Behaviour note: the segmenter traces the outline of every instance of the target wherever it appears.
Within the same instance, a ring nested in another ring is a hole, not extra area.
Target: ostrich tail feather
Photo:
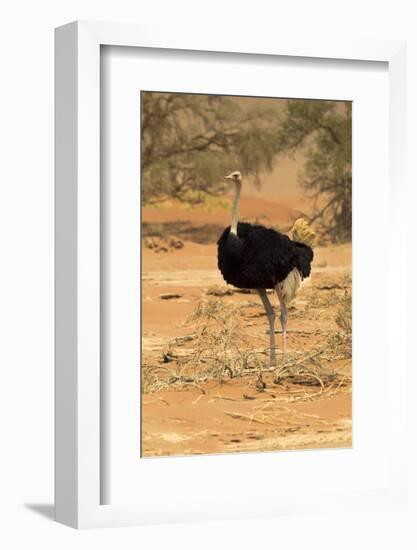
[[[295,222],[291,231],[293,240],[304,244],[313,247],[315,242],[316,235],[314,231],[303,218],[298,218]]]

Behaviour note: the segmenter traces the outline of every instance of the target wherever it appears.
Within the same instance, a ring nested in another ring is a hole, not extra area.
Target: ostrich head
[[[242,179],[241,173],[239,171],[235,171],[230,174],[226,176],[225,175],[225,180],[234,182],[235,183],[241,183]]]

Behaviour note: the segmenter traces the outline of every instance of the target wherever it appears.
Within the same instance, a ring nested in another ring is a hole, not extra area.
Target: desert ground
[[[145,457],[174,455],[351,447],[352,441],[351,312],[351,244],[316,246],[311,278],[306,280],[289,310],[287,354],[282,358],[278,300],[272,292],[269,296],[278,313],[276,328],[278,373],[268,369],[268,322],[257,293],[242,292],[227,286],[217,268],[216,241],[224,227],[230,223],[228,208],[183,209],[171,204],[164,208],[142,208],[142,398],[141,455]],[[300,213],[299,206],[305,202],[298,197],[256,196],[242,196],[241,217],[288,231]]]

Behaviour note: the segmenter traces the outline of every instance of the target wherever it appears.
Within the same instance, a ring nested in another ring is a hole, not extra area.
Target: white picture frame
[[[337,60],[381,61],[389,64],[390,173],[392,224],[392,250],[396,266],[406,266],[406,247],[393,247],[403,234],[405,198],[401,192],[405,185],[405,44],[400,42],[376,41],[347,42],[305,41],[283,42],[269,35],[240,35],[239,30],[213,34],[210,29],[192,28],[186,36],[169,27],[152,28],[143,26],[107,23],[75,22],[56,29],[56,368],[56,521],[78,528],[130,525],[161,521],[156,508],[151,506],[145,511],[134,504],[101,505],[100,446],[101,414],[100,385],[100,47],[104,45],[238,53],[306,58],[325,58]],[[405,449],[402,431],[405,421],[406,362],[403,325],[400,320],[390,333],[396,344],[396,396],[388,402],[393,420],[398,425],[395,450],[389,453],[390,474],[383,490],[362,491],[355,494],[295,494],[271,507],[271,513],[301,513],[321,509],[375,506],[397,506],[404,501],[406,492]],[[219,501],[209,501],[192,519],[238,517],[247,515],[244,507],[236,506],[231,514],[219,494]],[[166,508],[161,516],[167,521],[186,520],[175,505],[175,495],[167,495]],[[396,289],[395,302],[396,316],[405,324],[405,286]],[[405,268],[400,267],[394,276],[405,279]],[[390,311],[394,308],[392,289],[388,293]]]

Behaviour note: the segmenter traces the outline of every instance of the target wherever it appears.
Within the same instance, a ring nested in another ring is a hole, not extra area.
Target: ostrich
[[[265,289],[275,289],[280,305],[280,319],[282,330],[282,353],[285,358],[287,333],[288,305],[296,295],[302,280],[310,275],[313,251],[310,245],[315,235],[303,220],[297,220],[293,229],[293,241],[286,235],[260,225],[238,222],[240,196],[242,184],[242,179],[240,171],[235,171],[224,178],[234,186],[231,225],[224,230],[217,243],[218,249],[218,266],[226,283],[239,288],[254,289],[259,293],[269,321],[270,349],[269,359],[271,368],[276,369],[275,333],[275,313]]]

